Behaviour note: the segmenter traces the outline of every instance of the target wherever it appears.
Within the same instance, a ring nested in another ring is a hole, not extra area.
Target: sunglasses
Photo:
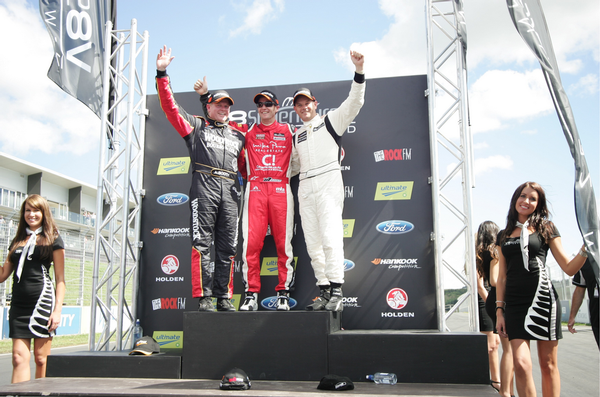
[[[268,107],[272,107],[276,104],[275,103],[270,101],[266,101],[264,102],[257,102],[256,104],[257,108],[260,108],[264,106]]]

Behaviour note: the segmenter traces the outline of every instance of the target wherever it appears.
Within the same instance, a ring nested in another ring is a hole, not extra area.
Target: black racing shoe
[[[238,310],[243,311],[257,311],[258,309],[258,304],[257,302],[258,298],[258,294],[256,293],[252,293],[248,292],[243,303]]]
[[[320,296],[313,300],[313,303],[307,306],[306,309],[308,311],[314,311],[325,310],[326,305],[329,301],[330,297],[330,288],[322,288],[320,291]]]
[[[218,298],[217,301],[217,311],[230,311],[235,312],[236,310],[232,303],[231,303],[230,299],[226,298]]]
[[[331,290],[331,294],[329,302],[328,301],[325,307],[325,310],[330,311],[339,312],[343,311],[343,296],[341,287],[332,287]]]
[[[199,301],[198,310],[199,311],[214,312],[215,310],[211,297],[201,297]]]
[[[289,292],[283,291],[278,291],[277,294],[277,311],[288,311],[290,310],[289,301],[290,297],[289,296]]]

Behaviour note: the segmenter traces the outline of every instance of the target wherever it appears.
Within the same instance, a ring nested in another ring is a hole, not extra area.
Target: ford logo
[[[348,271],[353,269],[355,267],[355,263],[353,261],[346,259],[344,261],[344,271]]]
[[[375,228],[380,232],[386,234],[401,234],[410,232],[414,229],[414,225],[410,222],[399,220],[388,220],[390,221],[385,221],[378,224]]]
[[[269,310],[277,310],[277,296],[273,296],[266,298],[261,301],[261,306],[266,309]],[[289,299],[289,303],[290,309],[292,309],[297,305],[297,301],[294,299],[290,297]]]
[[[167,206],[175,206],[185,204],[190,199],[187,195],[180,193],[167,193],[162,195],[157,198],[157,202],[162,205]]]

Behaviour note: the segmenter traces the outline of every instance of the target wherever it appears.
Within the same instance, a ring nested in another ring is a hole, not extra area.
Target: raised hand
[[[171,51],[170,47],[167,51],[167,47],[166,45],[161,49],[160,50],[158,56],[157,54],[156,66],[157,70],[161,71],[165,71],[168,66],[174,58],[174,57],[171,56]]]
[[[354,65],[355,65],[356,71],[357,72],[361,73],[363,72],[364,60],[364,55],[356,51],[350,51],[351,60]]]
[[[204,76],[203,80],[198,79],[195,83],[194,85],[194,89],[199,95],[203,95],[207,93],[208,91],[208,87],[207,83],[206,76]]]

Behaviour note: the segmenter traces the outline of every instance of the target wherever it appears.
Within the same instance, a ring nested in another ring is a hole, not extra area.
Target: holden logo
[[[176,273],[179,267],[179,261],[177,257],[173,255],[166,255],[168,256],[164,257],[161,263],[161,268],[164,273],[168,275],[170,275]]]
[[[344,271],[348,271],[353,269],[355,267],[355,263],[353,261],[346,259],[344,261]]]
[[[162,195],[157,198],[157,202],[162,205],[169,206],[174,206],[181,205],[188,202],[189,198],[187,195],[180,193],[167,193]]]
[[[414,229],[414,225],[409,222],[401,220],[388,220],[390,221],[385,221],[378,224],[375,228],[380,232],[386,234],[401,234],[410,232]]]
[[[392,309],[397,310],[401,310],[407,305],[408,301],[408,297],[407,293],[403,290],[399,288],[394,288],[388,292],[386,297],[387,303]]]

